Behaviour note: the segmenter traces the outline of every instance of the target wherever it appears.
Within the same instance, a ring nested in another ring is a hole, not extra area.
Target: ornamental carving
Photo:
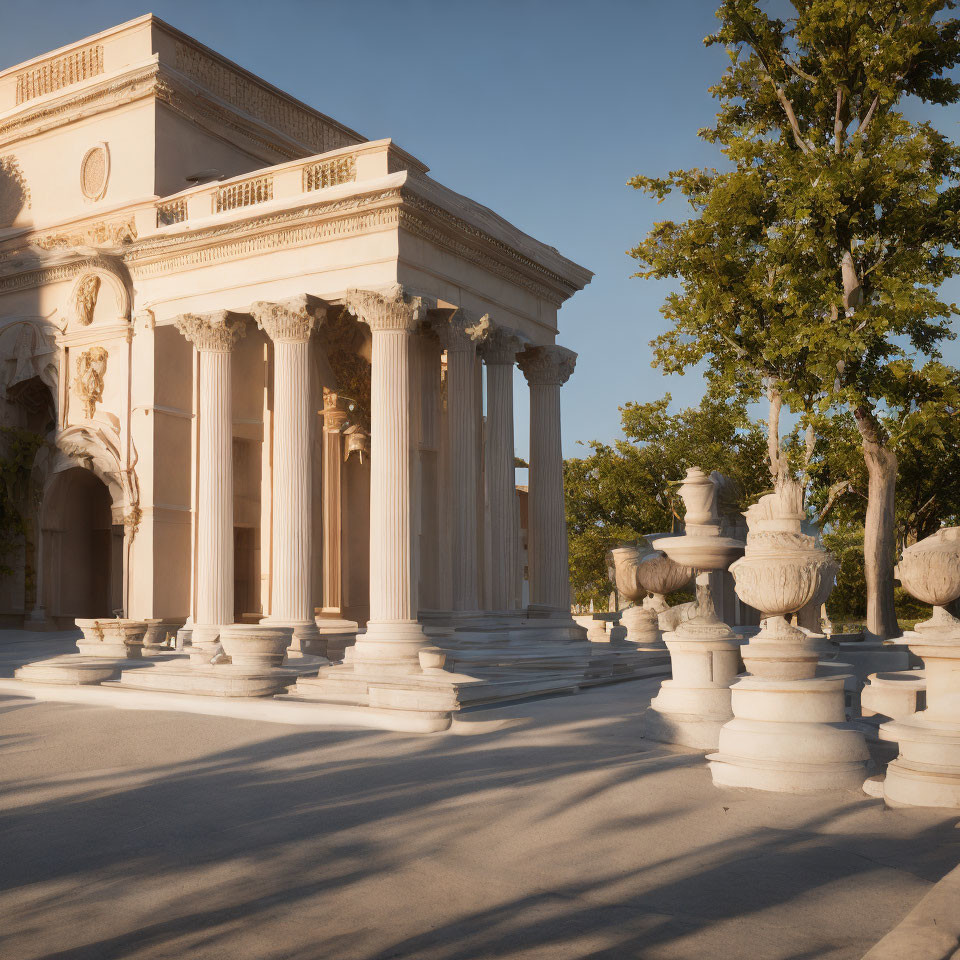
[[[353,289],[346,291],[343,302],[351,314],[375,331],[398,330],[412,331],[425,314],[425,307],[420,297],[406,297],[401,285],[397,284],[383,292]]]
[[[100,221],[80,227],[75,233],[51,233],[30,240],[30,244],[47,250],[74,247],[92,246],[97,247],[119,247],[130,243],[138,237],[135,220],[131,217],[127,219],[114,221]]]
[[[246,325],[243,315],[223,310],[202,314],[184,314],[177,317],[174,322],[176,329],[200,351],[229,352],[246,333]]]
[[[569,379],[575,368],[577,353],[555,344],[528,348],[517,356],[517,362],[530,386],[562,385]]]
[[[272,340],[282,342],[305,342],[325,319],[327,306],[323,301],[308,295],[300,296],[278,302],[257,301],[250,306],[250,314],[256,322],[259,329],[264,330]]]
[[[84,406],[84,412],[87,419],[93,418],[97,404],[102,402],[105,376],[108,356],[107,350],[101,346],[93,346],[78,357],[75,390]]]
[[[83,276],[79,279],[74,292],[74,312],[78,323],[83,326],[88,326],[93,322],[98,295],[101,285],[101,279],[97,274],[91,273]]]
[[[87,199],[95,201],[101,199],[106,191],[109,174],[109,151],[106,143],[102,142],[87,150],[81,162],[80,173],[81,191]]]
[[[458,309],[449,319],[435,320],[433,327],[443,347],[448,351],[471,351],[476,349],[477,345],[486,339],[491,330],[490,316],[485,314],[476,320],[472,320],[468,314],[462,309]]]
[[[528,345],[526,338],[516,330],[510,328],[497,326],[492,329],[479,348],[482,359],[488,364],[513,364],[518,353]]]

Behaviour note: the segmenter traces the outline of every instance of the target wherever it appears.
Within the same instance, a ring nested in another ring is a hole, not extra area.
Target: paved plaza
[[[1,699],[0,955],[6,960],[34,958],[229,958],[233,960],[561,958],[741,958],[785,960],[858,958],[900,921],[959,859],[957,815],[931,809],[892,810],[856,791],[806,797],[715,788],[700,754],[642,740],[640,718],[659,681],[633,681],[582,693],[464,714],[450,733],[426,736],[290,726],[215,717],[36,702],[6,694]],[[24,633],[4,632],[0,650],[3,676],[27,659],[60,652],[71,640],[29,640]]]

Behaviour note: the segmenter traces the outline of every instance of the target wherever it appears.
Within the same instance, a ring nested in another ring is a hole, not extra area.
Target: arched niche
[[[139,522],[139,489],[133,466],[124,468],[119,434],[105,423],[87,423],[62,429],[39,453],[34,469],[35,485],[42,490],[38,513],[40,534],[37,561],[37,609],[32,619],[51,619],[60,622],[82,616],[108,616],[126,608],[130,545]],[[81,615],[75,609],[86,609],[73,582],[84,582],[89,589],[97,588],[96,606],[103,607],[103,583],[108,583],[109,610]],[[99,565],[94,573],[78,572],[78,562]]]
[[[56,404],[58,381],[58,348],[55,342],[56,326],[46,319],[39,317],[15,317],[0,322],[0,401],[0,425],[17,427],[46,435],[56,425]]]
[[[74,330],[98,324],[111,324],[130,320],[131,303],[129,281],[122,267],[105,258],[93,258],[79,262],[77,273],[60,310],[68,328]]]

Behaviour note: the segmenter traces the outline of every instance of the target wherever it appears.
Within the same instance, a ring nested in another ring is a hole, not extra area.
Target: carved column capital
[[[488,336],[478,348],[483,361],[488,365],[503,364],[513,365],[516,361],[517,354],[526,348],[528,342],[524,336],[512,328],[498,326],[493,328]]]
[[[391,330],[412,331],[423,317],[426,308],[419,297],[406,297],[402,287],[398,284],[384,292],[355,289],[347,290],[344,297],[344,304],[349,313],[370,327],[372,331],[387,331]]]
[[[271,340],[285,342],[305,342],[326,318],[327,303],[308,295],[301,295],[296,297],[277,302],[258,301],[250,305],[249,310],[259,329],[264,330]]]
[[[478,319],[458,308],[452,315],[446,314],[441,317],[434,317],[431,322],[431,328],[438,338],[443,348],[448,352],[465,351],[474,351],[480,343],[486,339],[492,328],[490,317],[485,314]]]
[[[324,432],[329,433],[341,433],[349,420],[349,411],[343,407],[345,402],[337,393],[325,390],[323,397],[323,412]]]
[[[200,351],[217,352],[230,352],[239,340],[245,335],[246,327],[244,315],[223,310],[202,314],[185,313],[175,318],[176,329]]]
[[[530,347],[517,355],[517,362],[530,386],[551,385],[559,386],[565,383],[573,373],[577,357],[577,353],[558,345],[546,345],[542,346]]]

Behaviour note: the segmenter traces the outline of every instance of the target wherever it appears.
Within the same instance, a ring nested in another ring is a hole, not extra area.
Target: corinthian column
[[[412,333],[421,317],[422,307],[419,298],[406,299],[399,285],[385,294],[360,290],[347,290],[344,303],[350,312],[372,329],[371,407],[370,578],[370,620],[349,656],[357,673],[387,671],[399,673],[419,671],[418,651],[429,642],[418,621],[416,530],[413,489],[411,420],[412,408],[410,360]]]
[[[434,326],[447,355],[447,419],[449,459],[448,483],[452,540],[452,607],[455,612],[476,613],[479,609],[479,550],[478,529],[480,426],[479,398],[477,388],[476,354],[477,344],[489,331],[489,318],[485,316],[474,324],[466,319],[462,311],[458,311],[449,321],[439,322]]]
[[[323,584],[322,615],[326,618],[340,618],[342,611],[342,535],[341,517],[342,507],[341,486],[342,432],[347,424],[349,415],[337,393],[325,391],[323,415],[323,497],[323,553]]]
[[[577,354],[565,348],[552,345],[529,348],[517,356],[518,362],[530,387],[529,545],[530,612],[544,614],[557,611],[569,616],[570,607],[568,549],[564,502],[559,390],[573,372]]]
[[[196,554],[194,568],[196,572],[196,620],[192,635],[192,645],[202,649],[218,640],[221,625],[232,624],[234,615],[233,489],[231,356],[233,348],[245,331],[244,317],[225,311],[218,311],[202,315],[184,314],[176,319],[175,326],[195,347],[199,354],[199,395],[198,406],[199,428],[197,486]]]
[[[486,366],[487,384],[486,460],[485,471],[489,514],[491,557],[490,569],[491,573],[490,596],[492,610],[499,611],[513,610],[519,577],[518,548],[518,523],[514,460],[513,368],[517,353],[522,347],[521,338],[514,332],[499,327],[479,349]]]
[[[260,328],[273,340],[274,378],[273,498],[271,608],[267,622],[293,627],[293,648],[312,652],[319,640],[311,593],[313,544],[312,539],[312,429],[313,409],[310,374],[310,337],[326,315],[326,306],[306,295],[275,303],[256,302],[249,309]]]

